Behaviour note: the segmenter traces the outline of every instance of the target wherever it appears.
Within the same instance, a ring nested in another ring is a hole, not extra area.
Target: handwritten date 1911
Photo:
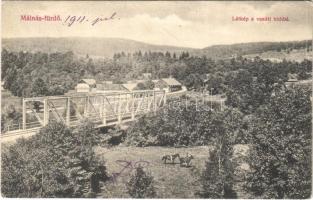
[[[84,23],[88,23],[88,22],[93,26],[99,23],[100,22],[104,21],[115,20],[116,18],[117,13],[115,12],[108,17],[96,17],[91,20],[89,20],[86,16],[82,16],[68,15],[65,19],[63,23],[63,25],[70,27],[74,24],[76,23],[80,24]]]

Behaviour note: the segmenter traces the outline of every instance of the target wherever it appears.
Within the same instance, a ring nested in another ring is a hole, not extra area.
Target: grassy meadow
[[[205,166],[205,161],[207,161],[209,157],[209,151],[213,148],[209,146],[190,147],[182,148],[156,147],[127,147],[119,145],[112,148],[97,147],[96,150],[97,155],[106,162],[109,174],[120,172],[124,168],[115,161],[122,160],[132,161],[134,165],[138,161],[148,161],[149,165],[145,168],[146,172],[150,173],[154,178],[157,195],[157,198],[197,198],[194,192],[199,191],[201,187],[199,180],[201,173]],[[127,198],[131,197],[127,194],[126,185],[130,178],[130,175],[135,171],[130,169],[129,173],[124,173],[116,179],[116,182],[108,181],[102,188],[102,192],[98,194],[98,197],[107,198]],[[187,152],[194,156],[190,168],[180,167],[177,159],[175,164],[164,164],[161,159],[163,155],[179,153],[182,156],[186,156]],[[237,147],[234,153],[242,156],[247,153],[246,147]],[[239,194],[242,196],[246,197],[246,194]],[[235,186],[239,189],[240,185]]]

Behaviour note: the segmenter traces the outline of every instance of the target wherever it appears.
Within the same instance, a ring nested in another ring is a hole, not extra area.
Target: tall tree
[[[206,163],[205,169],[203,171],[200,179],[202,185],[202,189],[199,193],[199,196],[206,198],[231,198],[233,199],[237,197],[237,193],[233,190],[234,178],[234,168],[233,164],[231,160],[232,152],[229,152],[229,146],[227,146],[227,142],[221,142],[220,146],[216,146],[216,148],[210,154],[209,159]]]
[[[250,163],[252,171],[248,178],[247,184],[247,188],[255,194],[263,198],[308,198],[311,194],[311,140],[311,127],[312,115],[310,98],[311,92],[309,88],[303,88],[297,87],[293,89],[283,89],[276,91],[268,103],[258,110],[257,117],[252,123],[250,134],[253,137],[252,144],[253,149],[250,155]]]
[[[40,78],[38,78],[33,82],[32,87],[32,91],[31,89],[32,96],[44,96],[48,95],[49,91],[48,92],[48,88],[44,80]]]

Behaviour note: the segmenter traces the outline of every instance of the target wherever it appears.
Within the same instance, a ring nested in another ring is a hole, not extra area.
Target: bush
[[[109,129],[107,134],[111,136],[109,140],[108,139],[108,144],[111,145],[118,145],[124,141],[126,136],[126,131],[122,129],[118,126],[114,127],[113,129]]]
[[[217,136],[223,133],[233,133],[229,135],[232,139],[236,140],[237,136],[242,134],[243,128],[242,113],[235,109],[227,109],[224,111],[210,111],[208,106],[204,105],[196,108],[195,104],[190,103],[187,108],[183,105],[168,106],[158,111],[156,115],[150,114],[142,117],[127,130],[126,144],[137,146],[180,146],[203,145],[213,142]]]
[[[2,194],[7,197],[84,197],[91,193],[99,192],[99,182],[108,180],[104,164],[96,157],[92,147],[97,141],[97,135],[93,128],[93,125],[88,122],[82,122],[80,127],[73,130],[60,123],[52,123],[41,129],[40,132],[29,139],[20,139],[14,145],[10,146],[2,152],[2,180],[1,182]]]
[[[131,176],[130,181],[126,184],[129,195],[133,198],[154,198],[156,195],[155,189],[153,184],[153,177],[150,175],[146,174],[142,167],[137,167],[139,168],[136,168],[135,174]]]

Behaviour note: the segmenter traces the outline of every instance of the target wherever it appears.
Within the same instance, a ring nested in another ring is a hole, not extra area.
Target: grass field
[[[178,148],[156,147],[133,147],[115,146],[117,147],[109,148],[97,147],[96,152],[106,163],[109,174],[120,172],[123,167],[117,164],[115,160],[125,160],[134,162],[141,161],[149,161],[149,166],[145,167],[146,171],[151,174],[154,178],[157,195],[157,198],[197,198],[197,196],[193,193],[201,188],[199,180],[201,173],[205,166],[205,162],[208,158],[211,147],[204,146],[198,147]],[[125,184],[130,178],[130,174],[134,172],[134,169],[129,173],[125,173],[122,177],[118,177],[116,183],[110,182],[106,183],[98,197],[109,198],[125,198],[129,197],[127,193]],[[178,153],[183,156],[185,156],[187,152],[194,156],[194,160],[192,160],[192,166],[188,168],[179,166],[177,159],[177,164],[163,164],[160,158],[164,155]],[[243,150],[237,151],[239,154],[246,153],[244,149]],[[240,194],[245,196],[245,194]]]

